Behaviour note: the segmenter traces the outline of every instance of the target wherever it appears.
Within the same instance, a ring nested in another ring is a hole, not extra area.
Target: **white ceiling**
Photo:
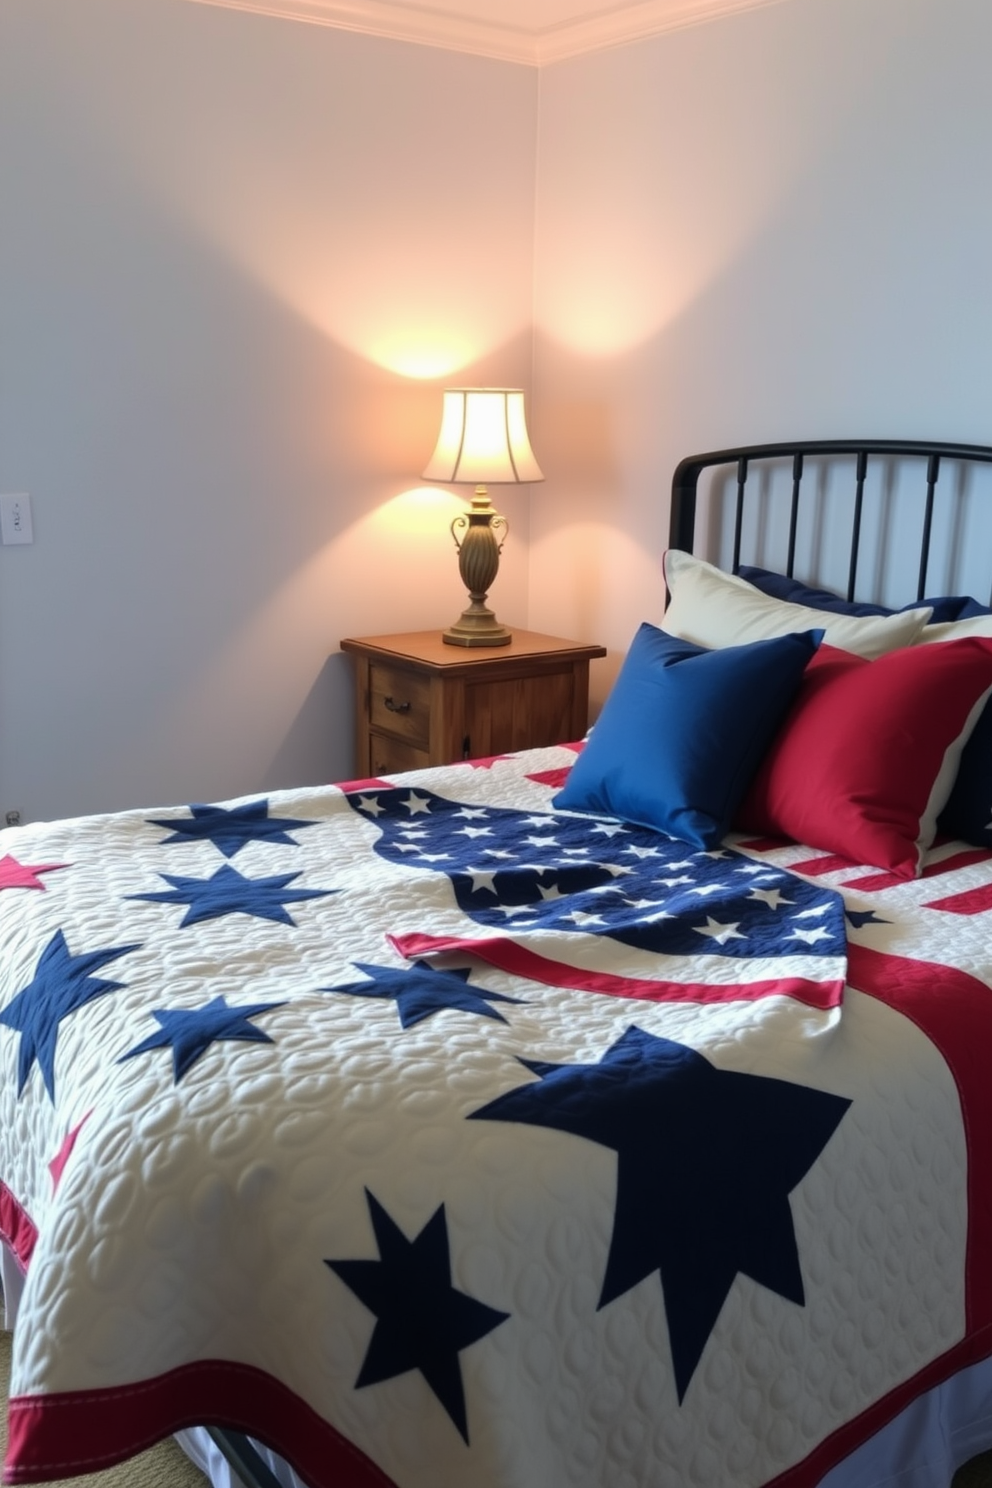
[[[438,46],[537,66],[743,11],[782,2],[778,0],[432,0],[432,4],[409,0],[194,0],[202,3]]]

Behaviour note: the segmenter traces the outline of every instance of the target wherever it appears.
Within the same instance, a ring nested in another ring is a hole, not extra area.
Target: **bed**
[[[662,1488],[665,1484],[776,1488],[934,1488],[992,1441],[992,610],[968,593],[934,595],[928,576],[945,562],[934,505],[947,490],[959,549],[992,447],[834,441],[715,451],[681,462],[674,479],[665,614],[640,628],[590,736],[547,749],[341,785],[25,826],[0,834],[0,1222],[3,1292],[15,1338],[5,1482],[45,1482],[123,1460],[173,1432],[218,1482],[300,1483],[320,1488]],[[909,604],[858,602],[863,573],[914,528]],[[799,582],[799,569],[819,574],[835,529],[826,463],[850,474],[840,594]],[[896,492],[903,467],[924,472],[912,523]],[[741,561],[748,543],[775,565]]]

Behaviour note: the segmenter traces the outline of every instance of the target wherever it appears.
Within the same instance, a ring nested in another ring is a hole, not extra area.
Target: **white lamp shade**
[[[515,483],[541,481],[544,477],[531,448],[526,423],[523,391],[519,389],[457,388],[444,390],[441,427],[435,451],[423,472],[424,479],[481,484]]]

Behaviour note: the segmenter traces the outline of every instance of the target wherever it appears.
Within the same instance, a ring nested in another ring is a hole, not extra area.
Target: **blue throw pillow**
[[[749,784],[794,697],[807,664],[822,639],[822,629],[714,650],[699,647],[646,623],[640,627],[588,741],[553,803],[554,807],[614,817],[654,829],[701,849],[715,848],[727,831]]]
[[[880,605],[845,600],[830,591],[807,585],[791,577],[755,566],[739,565],[737,574],[769,597],[818,609],[857,616],[888,615],[897,612]],[[942,596],[914,601],[900,608],[904,610],[925,606],[931,607],[933,611],[929,624],[937,624],[992,613],[989,609],[968,596]]]

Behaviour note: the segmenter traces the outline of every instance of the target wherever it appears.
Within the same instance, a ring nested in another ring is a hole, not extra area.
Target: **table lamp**
[[[444,390],[441,426],[435,450],[422,475],[426,479],[451,483],[475,483],[471,510],[452,519],[451,530],[459,556],[459,572],[469,594],[469,604],[457,621],[442,633],[442,639],[449,644],[476,647],[504,645],[511,641],[511,633],[486,605],[487,593],[497,575],[501,550],[508,531],[507,519],[492,508],[487,483],[526,483],[545,479],[529,444],[522,389],[479,388],[453,388]]]

